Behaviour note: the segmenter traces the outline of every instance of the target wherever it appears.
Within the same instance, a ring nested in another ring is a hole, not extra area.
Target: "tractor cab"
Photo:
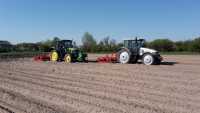
[[[57,41],[55,47],[55,49],[59,57],[59,61],[60,60],[64,58],[66,53],[68,53],[69,49],[72,48],[73,48],[73,41],[71,40],[60,40],[62,41]]]
[[[136,39],[134,40],[124,40],[124,47],[131,49],[135,48],[139,48],[144,46],[145,40],[143,39],[138,39],[140,40]]]
[[[145,40],[143,39],[137,39],[137,38],[134,40],[124,40],[124,47],[128,49],[129,49],[130,52],[135,55],[138,55],[139,51],[141,47],[144,47]]]
[[[62,41],[58,41],[56,45],[57,50],[58,49],[63,48],[73,48],[73,41],[71,40],[60,40]]]

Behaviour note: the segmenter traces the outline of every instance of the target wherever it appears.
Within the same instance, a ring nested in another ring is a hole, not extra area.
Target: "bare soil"
[[[107,63],[109,64],[92,62],[86,63],[78,63],[66,64],[62,62],[35,62],[30,59],[25,59],[6,61],[0,61],[0,113],[124,113],[200,113],[200,56],[186,55],[169,55],[164,57],[165,61],[161,65],[147,66],[140,63],[136,64],[115,64]],[[96,57],[103,55],[90,54],[88,59],[96,59]]]

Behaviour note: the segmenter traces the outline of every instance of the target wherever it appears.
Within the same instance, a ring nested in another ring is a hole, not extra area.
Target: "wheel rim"
[[[71,58],[68,54],[68,56],[66,56],[65,61],[66,63],[70,63],[71,62]]]
[[[52,51],[51,57],[51,61],[57,61],[58,59],[58,53],[54,51],[53,53]]]
[[[144,58],[144,64],[149,65],[151,65],[153,62],[153,57],[150,55],[146,55]]]
[[[122,52],[120,55],[120,60],[119,58],[121,64],[122,62],[123,64],[128,63],[129,59],[129,55],[128,52],[124,51],[126,52]]]

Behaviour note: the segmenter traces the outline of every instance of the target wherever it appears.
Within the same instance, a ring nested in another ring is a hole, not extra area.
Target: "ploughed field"
[[[166,62],[162,63],[161,65],[151,66],[146,66],[142,64],[106,64],[90,62],[91,63],[80,63],[66,64],[62,62],[55,63],[51,62],[35,62],[30,59],[24,59],[8,61],[0,61],[0,113],[77,113],[155,113],[200,113],[200,56],[184,55],[170,55],[168,56],[164,56]],[[89,59],[95,59],[98,55],[89,55]]]

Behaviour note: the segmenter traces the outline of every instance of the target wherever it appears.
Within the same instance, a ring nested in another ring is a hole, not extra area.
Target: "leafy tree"
[[[39,47],[39,51],[44,52],[50,52],[51,46],[48,45],[48,44],[41,42],[39,42],[37,43]]]
[[[103,43],[103,46],[102,51],[108,51],[106,52],[110,51],[110,37],[108,36],[104,38],[103,38],[101,42]]]
[[[60,38],[56,37],[54,37],[52,41],[52,42],[51,46],[55,46],[58,41],[60,41]]]
[[[39,47],[39,51],[48,52],[50,52],[53,46],[54,47],[59,40],[60,42],[60,38],[56,37],[55,36],[52,40],[50,39],[49,39],[45,41],[38,42],[37,44]]]
[[[82,45],[83,43],[82,47],[84,51],[89,52],[96,52],[97,47],[97,43],[93,36],[88,32],[87,32],[83,35],[82,40]]]
[[[104,45],[103,41],[100,41],[97,46],[97,51],[102,51],[100,52],[104,51]]]
[[[116,40],[112,39],[111,40],[109,36],[108,36],[104,38],[98,43],[97,47],[98,45],[98,51],[105,52],[112,52],[116,50],[117,49],[117,45]]]

